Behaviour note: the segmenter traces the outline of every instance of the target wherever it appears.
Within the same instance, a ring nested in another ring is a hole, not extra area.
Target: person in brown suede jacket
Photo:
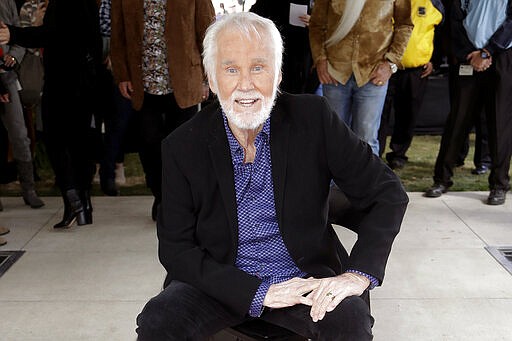
[[[152,218],[156,220],[157,208],[161,200],[161,165],[160,142],[173,130],[197,112],[197,104],[207,99],[209,91],[201,61],[201,43],[206,29],[215,19],[215,12],[210,0],[169,0],[165,1],[147,0],[112,0],[112,12],[111,55],[113,74],[123,96],[132,100],[133,109],[140,111],[140,129],[141,134],[140,157],[146,176],[146,181],[155,198],[152,210]]]
[[[413,26],[411,18],[411,4],[409,0],[361,0],[357,1],[339,0],[316,0],[310,20],[310,42],[313,58],[320,81],[323,85],[323,93],[338,114],[354,131],[359,137],[370,145],[377,156],[379,149],[377,135],[389,77],[396,71],[407,45]]]

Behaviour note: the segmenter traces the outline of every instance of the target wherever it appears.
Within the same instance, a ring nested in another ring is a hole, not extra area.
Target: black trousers
[[[224,328],[242,323],[251,318],[235,315],[219,302],[190,285],[177,281],[173,281],[161,293],[149,301],[137,318],[138,341],[193,340],[205,340]],[[370,313],[367,297],[350,296],[343,300],[334,311],[326,314],[323,320],[314,323],[309,315],[310,307],[303,305],[298,305],[287,308],[273,309],[263,312],[260,318],[265,321],[283,327],[303,336],[317,340],[333,341],[342,340],[364,341],[373,339],[371,330],[374,320]],[[363,295],[369,295],[366,291]]]
[[[475,147],[473,161],[474,166],[477,167],[484,165],[490,168],[491,166],[491,157],[489,149],[489,141],[487,123],[485,110],[482,110],[479,115],[475,119],[474,125],[475,131]],[[458,76],[459,68],[460,65],[450,65],[449,70],[449,85],[450,103],[454,101],[455,87],[455,80]],[[456,160],[456,165],[463,165],[466,158],[469,152],[470,146],[470,140],[468,134]]]
[[[147,186],[150,188],[157,202],[161,202],[161,177],[162,169],[161,146],[162,140],[174,130],[193,116],[197,111],[197,106],[182,109],[178,105],[173,94],[163,95],[152,95],[145,92],[143,106],[139,112],[140,132],[140,137],[141,141],[139,155],[145,174]]]
[[[426,89],[428,78],[420,78],[423,71],[422,67],[398,70],[394,78],[394,96],[393,101],[395,112],[394,128],[390,144],[391,152],[386,155],[387,159],[399,158],[407,160],[406,153],[410,146],[414,135],[414,130],[420,111]]]
[[[94,130],[91,126],[92,114],[94,107],[93,101],[94,97],[88,89],[70,87],[63,89],[61,84],[51,84],[45,84],[42,100],[42,111],[44,139],[49,159],[56,177],[56,183],[63,193],[70,189],[84,190],[90,188],[95,169],[93,145]]]
[[[491,189],[510,189],[509,178],[510,158],[512,154],[512,52],[510,49],[494,57],[493,65],[487,70],[482,72],[476,72],[471,76],[461,76],[457,74],[454,78],[453,100],[442,138],[441,143],[434,170],[434,182],[442,184],[448,187],[453,185],[452,177],[457,155],[461,148],[467,135],[483,109],[485,110],[489,137],[489,146],[492,163],[489,178],[489,185]]]
[[[404,70],[400,70],[392,76],[389,82],[388,91],[385,104],[383,111],[379,133],[380,155],[381,157],[386,145],[387,135],[392,135],[390,146],[391,151],[385,155],[388,162],[396,158],[399,159],[408,160],[406,154],[412,142],[415,127],[422,110],[422,104],[425,100],[425,95],[428,91],[427,79],[420,79],[423,68],[412,68]],[[491,161],[488,143],[487,123],[485,117],[485,112],[482,111],[478,119],[474,124],[476,134],[475,141],[475,151],[473,160],[475,167],[483,165],[490,167]],[[470,143],[468,135],[457,157],[456,164],[462,165],[469,152]],[[458,65],[450,67],[449,77],[450,91],[450,102],[454,101],[452,91],[454,79],[458,72]],[[394,109],[394,126],[392,132],[390,126],[392,106]]]

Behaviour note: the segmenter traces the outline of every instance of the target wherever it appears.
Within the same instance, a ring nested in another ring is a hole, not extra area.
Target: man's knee
[[[193,312],[187,304],[187,295],[179,296],[180,291],[170,289],[171,293],[165,290],[155,297],[149,300],[137,318],[137,333],[140,340],[175,340],[194,339],[193,334],[194,330],[193,325],[194,319]]]
[[[165,330],[169,328],[173,323],[169,324],[169,312],[165,308],[164,302],[157,296],[149,301],[144,307],[141,313],[137,317],[137,333],[139,337],[138,340],[156,340],[159,338],[163,339],[162,336],[165,335]]]
[[[172,281],[160,294],[150,300],[143,309],[137,318],[137,333],[140,340],[156,340],[160,341],[167,340],[201,340],[213,334],[224,327],[236,323],[231,323],[232,316],[223,309],[219,304],[215,302],[200,291],[187,284],[176,281]]]
[[[368,304],[360,296],[349,296],[340,303],[334,311],[327,313],[323,320],[319,322],[319,331],[318,340],[355,340],[359,341],[366,340],[372,340],[372,328],[374,320],[370,313]]]

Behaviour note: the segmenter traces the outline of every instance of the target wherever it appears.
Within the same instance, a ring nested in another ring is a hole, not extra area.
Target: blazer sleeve
[[[215,11],[212,4],[210,0],[197,0],[196,10],[195,17],[196,15],[195,24],[196,36],[198,49],[200,51],[204,50],[203,49],[203,41],[206,31],[215,19]],[[206,82],[206,77],[203,65],[201,62],[201,67],[203,74],[204,81]]]
[[[348,262],[344,264],[344,268],[358,270],[371,275],[378,279],[382,284],[386,265],[394,239],[399,231],[408,202],[408,197],[398,177],[376,156],[372,152],[371,148],[357,137],[338,117],[326,104],[324,126],[328,163],[333,180],[349,199],[355,211],[359,213],[358,226],[354,229],[358,236],[349,256]]]
[[[112,69],[115,81],[118,83],[124,81],[131,81],[128,69],[128,58],[127,53],[128,51],[126,41],[126,37],[124,29],[124,18],[122,10],[122,0],[112,0],[111,5],[111,49],[110,51],[111,55]]]
[[[203,41],[207,29],[215,19],[215,11],[212,4],[210,0],[197,0],[196,3],[195,21],[195,25],[197,44],[199,51],[202,51]]]
[[[460,1],[456,0],[458,1],[454,1],[451,7],[450,27],[451,39],[450,41],[456,60],[461,63],[466,62],[466,58],[469,53],[476,50],[472,43],[469,39],[463,24],[463,22],[465,15],[462,10]]]
[[[199,216],[199,209],[194,202],[190,180],[186,175],[191,171],[183,164],[184,159],[191,159],[190,151],[184,151],[183,145],[187,142],[180,139],[173,139],[171,134],[171,138],[167,138],[162,145],[163,173],[162,184],[163,194],[157,222],[157,228],[159,243],[159,259],[172,280],[178,280],[192,285],[222,303],[234,312],[242,316],[247,314],[253,298],[260,284],[261,280],[242,271],[232,264],[218,262],[202,247],[196,237],[197,229],[206,224]],[[227,240],[220,247],[230,248],[231,240]],[[196,167],[201,167],[202,162],[196,158]]]
[[[10,44],[16,44],[28,48],[36,48],[45,47],[47,43],[47,39],[51,30],[54,26],[47,17],[52,15],[54,13],[46,11],[44,23],[42,26],[34,27],[21,27],[6,25],[9,27],[10,35]],[[50,4],[47,10],[50,10]]]
[[[491,37],[487,46],[486,45],[486,49],[493,55],[496,53],[502,52],[507,49],[510,44],[512,40],[512,0],[509,0],[508,3],[506,13],[506,19],[502,24]]]

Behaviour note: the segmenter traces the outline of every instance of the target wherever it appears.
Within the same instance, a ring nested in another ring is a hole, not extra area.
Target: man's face
[[[274,52],[271,48],[271,43],[265,41],[265,37],[259,38],[253,33],[248,37],[236,31],[222,31],[219,36],[216,71],[217,90],[213,84],[209,84],[216,93],[229,122],[241,129],[256,129],[269,117],[275,98],[277,88],[274,84],[276,74],[274,68]]]

